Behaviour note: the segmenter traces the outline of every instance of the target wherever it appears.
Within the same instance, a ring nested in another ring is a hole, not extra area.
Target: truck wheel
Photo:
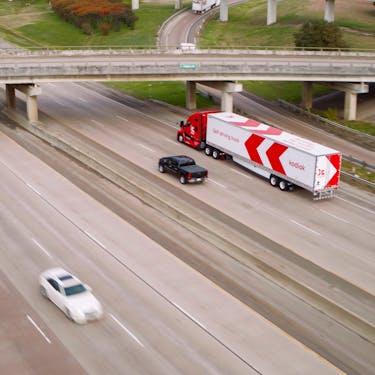
[[[159,165],[159,171],[160,173],[164,173],[165,171],[165,169],[163,165]]]
[[[278,177],[273,175],[271,175],[269,179],[270,184],[275,187],[278,185],[279,181]]]
[[[207,156],[211,156],[212,152],[212,150],[210,146],[206,146],[205,149],[205,153]]]
[[[186,177],[182,175],[181,175],[179,179],[180,183],[182,184],[186,184],[187,180],[186,182]]]
[[[217,160],[218,159],[220,158],[220,153],[219,151],[215,149],[215,150],[212,151],[212,157]]]
[[[280,189],[280,190],[285,191],[288,189],[288,185],[286,181],[281,179],[280,180],[278,185]]]
[[[180,133],[177,138],[178,142],[183,143],[183,137]]]

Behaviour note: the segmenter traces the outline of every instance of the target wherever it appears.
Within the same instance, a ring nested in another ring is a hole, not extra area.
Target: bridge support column
[[[190,110],[192,110],[196,109],[196,82],[194,81],[187,81],[186,84],[186,108]]]
[[[336,90],[345,92],[344,116],[344,120],[355,120],[357,116],[357,95],[360,94],[369,92],[369,86],[364,83],[345,83],[341,82],[335,83],[319,83],[329,87],[330,87]]]
[[[267,0],[267,25],[270,25],[276,23],[277,17],[277,0]]]
[[[347,120],[354,120],[356,119],[357,107],[357,93],[350,92],[346,91],[345,94],[345,100],[344,115],[344,119]]]
[[[139,0],[132,0],[132,10],[136,10],[139,9]]]
[[[7,84],[6,87],[7,103],[9,108],[15,108],[15,91],[16,89],[24,93],[26,96],[27,118],[28,116],[29,121],[34,122],[38,121],[38,115],[37,96],[41,94],[41,89],[39,86],[32,84]]]
[[[227,92],[223,91],[222,93],[221,100],[221,111],[226,112],[232,112],[233,110],[233,93],[231,92]]]
[[[221,0],[220,7],[220,21],[223,22],[227,22],[228,20],[228,7],[227,0]]]
[[[15,108],[16,102],[15,89],[13,85],[6,84],[6,100],[8,108],[12,109]]]
[[[200,85],[209,87],[213,89],[221,92],[221,111],[232,112],[233,110],[233,93],[238,92],[242,92],[243,88],[242,84],[239,84],[234,82],[222,81],[201,81],[197,83],[201,84]]]
[[[325,11],[324,20],[328,22],[334,22],[334,8],[335,0],[325,0]]]
[[[312,82],[308,81],[304,81],[303,83],[302,104],[303,108],[308,109],[306,110],[311,110],[312,106],[312,97],[313,99],[312,90]]]

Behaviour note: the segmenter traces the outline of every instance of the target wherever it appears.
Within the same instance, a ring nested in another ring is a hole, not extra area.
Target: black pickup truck
[[[184,155],[180,155],[178,156],[172,156],[164,157],[159,159],[159,170],[161,173],[170,172],[178,176],[179,180],[182,184],[186,184],[188,182],[203,182],[208,176],[208,172],[205,168],[198,166],[192,158]]]

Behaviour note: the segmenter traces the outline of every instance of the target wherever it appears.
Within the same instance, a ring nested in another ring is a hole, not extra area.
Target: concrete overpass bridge
[[[6,85],[7,104],[11,108],[15,106],[15,89],[21,90],[26,96],[29,121],[37,121],[37,96],[42,93],[38,84],[44,82],[75,81],[185,81],[187,89],[186,104],[188,109],[195,109],[195,88],[197,83],[220,89],[222,93],[221,109],[225,111],[231,111],[233,103],[232,93],[242,91],[242,85],[236,82],[245,80],[280,81],[303,81],[303,103],[306,108],[312,108],[312,92],[311,87],[314,82],[325,83],[346,93],[345,106],[345,118],[356,119],[356,98],[358,93],[368,92],[367,82],[375,82],[375,55],[371,53],[304,51],[285,50],[281,51],[267,50],[195,50],[191,51],[129,50],[125,51],[115,50],[92,50],[62,51],[41,50],[32,52],[18,50],[14,52],[7,51],[0,54],[0,82]]]

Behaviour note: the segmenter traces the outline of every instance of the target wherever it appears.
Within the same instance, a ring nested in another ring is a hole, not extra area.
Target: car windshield
[[[78,294],[82,293],[86,291],[86,288],[81,284],[77,284],[69,287],[65,287],[64,289],[66,297],[67,296],[75,295]]]

